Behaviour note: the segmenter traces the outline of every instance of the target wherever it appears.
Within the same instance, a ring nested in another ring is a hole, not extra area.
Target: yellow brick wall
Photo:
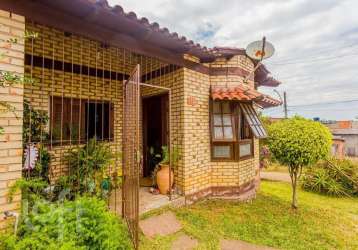
[[[212,186],[238,186],[252,180],[255,176],[255,170],[258,166],[258,141],[255,139],[255,157],[248,160],[236,162],[211,162],[210,155],[209,106],[210,92],[210,86],[233,86],[243,82],[243,76],[211,76],[188,69],[182,68],[168,74],[146,81],[146,83],[172,88],[172,111],[171,130],[173,145],[179,148],[181,156],[175,172],[175,182],[179,190],[187,194],[191,194]],[[102,48],[101,44],[76,35],[65,36],[63,32],[40,25],[27,22],[27,29],[37,32],[40,36],[31,43],[26,43],[26,53],[76,64],[81,64],[108,70],[129,74],[137,63],[141,64],[143,74],[168,65],[164,62],[160,62],[156,59],[138,55],[122,49],[112,47]],[[42,68],[26,66],[26,73],[39,81],[25,88],[24,98],[29,100],[35,109],[49,110],[49,96],[54,95],[59,96],[110,101],[114,103],[115,113],[115,137],[112,143],[113,150],[121,151],[122,141],[122,79],[104,79]],[[240,67],[248,71],[253,70],[253,64],[246,56],[236,56],[228,60],[220,58],[206,67]],[[58,176],[66,173],[67,169],[62,158],[68,147],[62,147],[54,146],[51,151],[53,155],[53,175]],[[143,97],[158,94],[164,92],[157,89],[142,87],[141,92]],[[249,80],[249,85],[253,87],[253,82]],[[188,60],[191,56],[186,56]]]
[[[211,68],[218,68],[233,67],[231,68],[239,67],[244,70],[248,72],[252,71],[254,67],[253,63],[247,56],[241,55],[237,55],[228,60],[224,58],[219,58],[214,62],[206,65]],[[233,87],[238,84],[243,83],[244,83],[244,77],[235,75],[227,74],[228,75],[215,76],[211,76],[210,78],[211,86]],[[249,86],[254,87],[254,81],[252,80],[248,80],[247,83]],[[253,76],[249,79],[253,79]]]
[[[113,151],[117,152],[121,151],[122,129],[122,85],[123,79],[105,79],[105,78],[67,72],[26,65],[25,68],[26,75],[35,79],[35,83],[25,86],[24,99],[30,102],[32,107],[37,110],[45,110],[49,115],[50,99],[51,96],[62,96],[66,98],[77,98],[111,102],[114,106],[114,140],[110,143]],[[32,41],[26,42],[25,52],[28,54],[66,62],[129,74],[133,69],[139,58],[124,50],[111,47],[107,48],[102,48],[100,44],[94,41],[74,35],[70,36],[65,36],[63,32],[30,22],[26,22],[26,29],[38,33],[38,37]],[[60,146],[52,145],[50,140],[49,145],[51,156],[51,177],[54,179],[67,172],[67,165],[63,158],[70,146]]]
[[[250,159],[234,162],[227,161],[219,162],[211,161],[210,150],[210,139],[209,108],[210,86],[233,86],[244,83],[244,78],[240,76],[209,76],[186,68],[184,71],[184,134],[184,158],[185,194],[193,194],[210,187],[237,187],[253,180],[256,176],[259,165],[259,155],[258,140],[254,139],[254,157]],[[209,67],[240,67],[248,71],[252,70],[254,66],[250,59],[244,56],[235,56],[229,60],[221,58],[210,64],[205,65]],[[253,81],[248,81],[249,86],[253,87]],[[186,101],[191,98],[193,100],[190,104]],[[186,57],[191,60],[195,61],[195,58]]]
[[[8,226],[3,216],[3,211],[12,211],[20,209],[20,195],[16,195],[11,203],[8,203],[7,193],[9,188],[17,179],[21,178],[22,160],[22,134],[23,86],[20,84],[4,88],[0,86],[0,101],[6,101],[16,109],[16,116],[11,112],[0,112],[0,126],[4,128],[4,134],[0,135],[0,155],[1,159],[0,166],[0,229]],[[22,39],[24,35],[25,25],[24,17],[0,10],[0,53],[4,56],[0,61],[0,70],[14,72],[23,75],[24,71],[24,42]],[[18,38],[18,44],[12,44],[5,41],[11,38]]]
[[[120,48],[111,47],[103,49],[99,43],[74,35],[68,37],[62,32],[42,25],[26,22],[27,29],[38,33],[38,37],[32,42],[26,43],[26,54],[31,54],[38,56],[81,65],[124,73],[129,75],[138,62],[141,66],[142,75],[168,65],[156,59],[135,54]],[[104,79],[91,76],[69,73],[61,71],[26,65],[26,74],[38,80],[35,84],[25,86],[25,99],[31,102],[34,109],[41,109],[49,112],[50,96],[59,96],[109,101],[114,103],[115,114],[114,140],[111,144],[114,151],[122,152],[122,97],[123,79]],[[150,80],[145,78],[145,83],[172,88],[172,111],[172,143],[181,151],[182,129],[183,91],[183,69],[178,69],[170,73],[164,75],[164,71],[159,74],[163,74]],[[51,150],[52,158],[51,171],[54,179],[67,172],[67,165],[63,158],[70,146],[53,146]],[[175,183],[181,191],[183,183],[182,172],[183,164],[179,161],[178,166],[175,170]],[[160,94],[163,90],[141,86],[141,93],[143,97]]]
[[[209,116],[209,95],[210,81],[209,76],[189,69],[184,69],[184,126],[183,130],[184,136],[184,170],[185,194],[194,193],[211,186],[210,151]]]

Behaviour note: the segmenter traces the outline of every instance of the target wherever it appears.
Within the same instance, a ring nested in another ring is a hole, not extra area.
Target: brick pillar
[[[20,206],[20,195],[16,195],[11,203],[8,202],[7,192],[9,188],[17,179],[21,178],[22,162],[22,145],[23,101],[23,87],[21,83],[7,88],[0,87],[0,100],[7,102],[16,109],[15,114],[12,112],[5,113],[0,111],[0,126],[4,128],[4,133],[0,135],[0,229],[3,229],[12,219],[4,220],[4,211],[10,211],[19,210]],[[24,42],[22,39],[25,29],[25,19],[24,17],[0,10],[0,53],[4,55],[0,61],[0,71],[6,71],[15,72],[19,74],[24,74]],[[11,38],[18,38],[18,44],[13,44],[6,42]]]

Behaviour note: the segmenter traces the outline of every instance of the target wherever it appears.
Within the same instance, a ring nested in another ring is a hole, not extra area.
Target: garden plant
[[[282,164],[287,166],[290,175],[292,187],[292,208],[297,208],[297,184],[302,172],[302,168],[315,164],[319,160],[325,159],[329,156],[330,152],[332,137],[328,129],[320,123],[299,117],[296,117],[287,119],[274,123],[268,127],[269,135],[268,142],[268,146],[275,159]]]

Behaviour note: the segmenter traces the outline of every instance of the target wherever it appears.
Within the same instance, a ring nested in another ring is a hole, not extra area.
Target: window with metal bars
[[[53,144],[56,145],[76,144],[83,143],[90,139],[95,138],[100,141],[113,140],[114,136],[114,111],[113,104],[109,102],[84,99],[59,97],[57,96],[50,96],[50,134]]]
[[[246,159],[252,157],[254,153],[253,146],[253,137],[262,138],[266,136],[266,133],[251,103],[246,103],[223,101],[213,101],[211,104],[211,152],[212,160],[231,161]]]

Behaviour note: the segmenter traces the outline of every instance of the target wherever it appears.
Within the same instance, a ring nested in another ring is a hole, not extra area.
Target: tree
[[[269,132],[268,144],[269,148],[275,159],[284,165],[288,166],[289,173],[291,178],[292,190],[292,207],[296,209],[297,207],[297,194],[296,196],[297,182],[301,175],[303,167],[314,164],[319,160],[327,158],[329,156],[332,142],[332,136],[328,128],[321,124],[321,123],[299,117],[296,117],[287,119],[274,123],[268,127],[268,134]]]

